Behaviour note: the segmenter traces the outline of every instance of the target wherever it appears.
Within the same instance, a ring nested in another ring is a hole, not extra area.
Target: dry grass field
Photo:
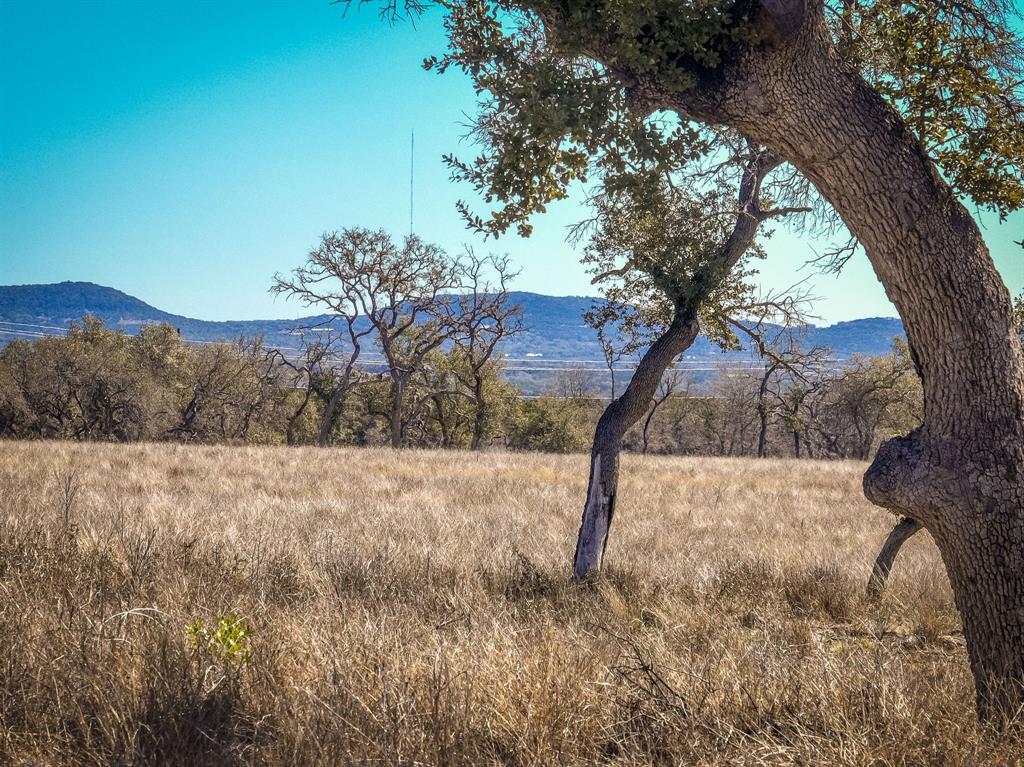
[[[565,580],[586,481],[584,456],[8,442],[0,444],[0,763],[42,765],[116,764],[747,765],[999,765],[1022,763],[1021,730],[986,731],[973,720],[973,691],[951,597],[934,545],[922,534],[905,546],[887,597],[878,605],[861,598],[870,563],[892,520],[861,498],[859,464],[627,456],[606,575],[596,584],[574,588]]]

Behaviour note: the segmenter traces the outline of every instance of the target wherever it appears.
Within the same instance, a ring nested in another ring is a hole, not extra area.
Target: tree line
[[[188,343],[170,325],[147,325],[133,336],[88,317],[71,325],[66,335],[14,341],[0,351],[0,437],[22,439],[375,446],[393,444],[397,433],[400,447],[576,452],[589,449],[597,422],[607,402],[592,371],[572,368],[554,373],[542,397],[528,398],[505,379],[500,352],[493,350],[484,363],[460,342],[441,344],[406,367],[398,385],[385,364],[351,365],[352,351],[337,352],[337,335],[326,329],[307,335],[294,353],[266,346],[259,338],[242,338],[230,343]],[[903,344],[898,342],[891,355],[854,358],[841,368],[825,367],[802,377],[769,361],[761,369],[739,370],[723,367],[701,384],[681,368],[670,367],[642,417],[623,437],[625,451],[665,454],[867,459],[883,438],[908,431],[920,421],[921,390]],[[395,390],[402,386],[402,404],[395,407]],[[377,345],[376,334],[366,333],[365,343]]]

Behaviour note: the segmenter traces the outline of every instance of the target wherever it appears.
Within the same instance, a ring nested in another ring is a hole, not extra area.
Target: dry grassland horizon
[[[568,583],[571,555],[586,487],[587,456],[368,449],[0,442],[0,763],[62,765],[88,764],[773,765],[1021,765],[1020,726],[996,733],[975,723],[973,687],[951,594],[937,551],[926,534],[905,545],[881,603],[862,596],[872,560],[894,519],[861,496],[862,463],[626,456],[604,576],[583,587]]]

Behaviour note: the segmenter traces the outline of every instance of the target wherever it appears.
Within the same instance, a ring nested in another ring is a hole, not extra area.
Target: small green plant
[[[186,632],[196,648],[205,649],[219,662],[240,664],[249,660],[252,653],[252,632],[244,618],[239,617],[235,612],[217,618],[215,627],[209,627],[200,618],[187,626]]]

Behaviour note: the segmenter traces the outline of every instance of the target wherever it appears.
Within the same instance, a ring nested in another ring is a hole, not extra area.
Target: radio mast
[[[414,128],[411,133],[410,150],[410,177],[409,200],[409,235],[412,236],[413,232],[414,193],[414,160],[415,138]]]

